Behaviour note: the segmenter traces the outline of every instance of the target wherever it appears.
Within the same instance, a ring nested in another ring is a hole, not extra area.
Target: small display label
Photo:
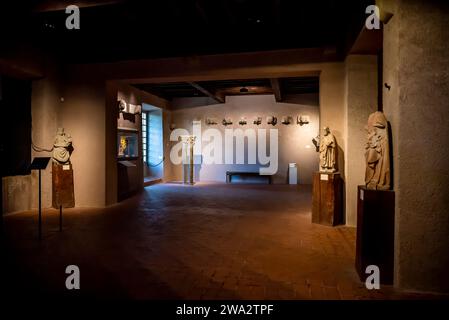
[[[360,189],[360,200],[364,200],[364,190],[362,189]]]
[[[320,180],[327,181],[328,181],[328,175],[326,174],[321,174],[320,176]]]
[[[70,170],[70,165],[63,165],[63,169],[64,171],[69,170]]]

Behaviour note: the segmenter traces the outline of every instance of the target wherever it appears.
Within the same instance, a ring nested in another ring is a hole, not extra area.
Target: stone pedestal
[[[334,226],[343,223],[343,209],[342,204],[343,182],[340,173],[331,173],[315,172],[313,176],[312,222],[325,225]]]
[[[193,172],[194,167],[193,164],[184,164],[183,167],[183,183],[193,185],[194,183],[194,170]]]
[[[389,190],[385,191],[381,190],[370,190],[363,186],[358,186],[357,225],[356,258],[356,269],[362,282],[366,280],[365,270],[368,265],[375,265],[379,267],[380,271],[380,282],[383,284],[393,284],[394,252],[394,247],[395,195],[394,191]]]
[[[73,173],[73,169],[71,164],[64,165],[53,163],[52,166],[52,207],[59,209],[61,205],[63,209],[64,208],[73,208],[75,205],[74,192]]]
[[[194,183],[194,147],[196,136],[183,135],[178,138],[183,142],[183,180],[184,184],[188,184],[193,185]]]

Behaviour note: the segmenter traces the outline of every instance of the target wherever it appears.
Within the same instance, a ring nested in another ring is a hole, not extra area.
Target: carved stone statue
[[[320,136],[319,134],[314,138],[313,137],[312,142],[314,145],[317,153],[318,152],[320,151]]]
[[[125,112],[127,108],[127,103],[122,99],[121,98],[118,102],[119,112]]]
[[[72,150],[72,139],[70,135],[65,133],[63,128],[58,128],[54,143],[53,150],[52,158],[55,163],[64,164],[70,163],[70,157]]]
[[[320,155],[320,172],[336,172],[337,168],[336,167],[336,160],[337,150],[336,152],[337,145],[336,140],[334,136],[330,131],[329,127],[325,127],[323,134],[320,138],[320,145],[319,149]]]
[[[384,114],[378,111],[373,113],[369,116],[368,123],[366,128],[367,132],[367,142],[365,148],[366,167],[365,182],[367,188],[377,190],[390,190],[390,158],[389,147],[388,124],[387,120]]]

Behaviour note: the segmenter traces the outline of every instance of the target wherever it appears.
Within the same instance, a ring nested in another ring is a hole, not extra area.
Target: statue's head
[[[127,104],[126,103],[123,99],[120,99],[118,102],[119,108],[119,112],[123,112],[126,108]]]
[[[373,122],[373,126],[379,128],[383,129],[387,127],[389,125],[385,116],[382,112],[376,112],[375,114],[374,112]]]
[[[65,133],[64,132],[64,128],[61,128],[61,127],[57,129],[57,135],[64,135]]]
[[[387,120],[383,112],[378,111],[373,113],[369,116],[367,126],[369,131],[374,128],[384,129],[387,128],[388,124]]]
[[[323,128],[324,135],[328,135],[330,132],[329,126],[328,128],[327,126]]]

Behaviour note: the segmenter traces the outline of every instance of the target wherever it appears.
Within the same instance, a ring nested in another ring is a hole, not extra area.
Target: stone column
[[[346,130],[345,134],[346,146],[345,159],[344,163],[346,176],[345,186],[346,200],[346,224],[352,226],[357,225],[357,191],[358,185],[364,185],[365,169],[365,159],[364,155],[365,151],[366,133],[365,128],[369,115],[377,110],[377,56],[373,55],[349,55],[346,59],[346,93],[345,114]]]
[[[190,135],[184,135],[179,137],[183,145],[183,180],[185,184],[194,185],[194,147],[196,136]]]
[[[383,66],[384,82],[389,86],[383,88],[384,112],[392,126],[393,178],[393,185],[396,193],[395,210],[395,286],[405,290],[436,292],[449,292],[449,278],[448,273],[449,253],[449,176],[448,171],[449,147],[448,105],[449,95],[449,30],[446,25],[449,18],[449,6],[439,1],[428,1],[409,0],[405,1],[387,1],[391,5],[383,7],[394,15],[384,26],[384,47]]]

